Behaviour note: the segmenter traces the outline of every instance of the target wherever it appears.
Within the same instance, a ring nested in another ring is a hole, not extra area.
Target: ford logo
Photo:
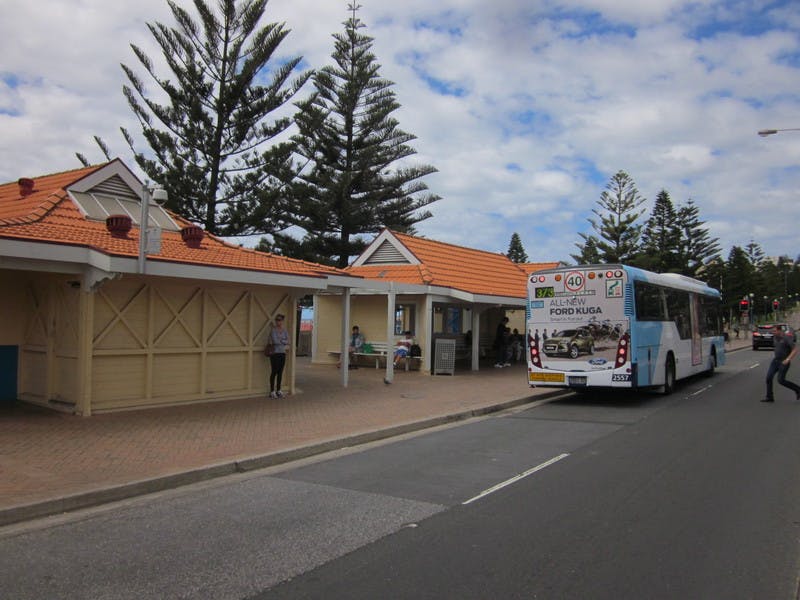
[[[594,358],[590,360],[589,359],[589,364],[594,365],[603,365],[607,363],[607,359],[603,358]]]

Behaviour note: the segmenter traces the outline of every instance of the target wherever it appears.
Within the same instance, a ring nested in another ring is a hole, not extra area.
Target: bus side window
[[[636,318],[641,321],[662,321],[666,319],[661,288],[641,281],[635,281]]]
[[[722,302],[717,298],[703,296],[700,300],[701,310],[701,323],[702,329],[701,334],[704,336],[711,336],[720,335],[722,330],[720,320],[720,307]]]
[[[691,320],[690,295],[687,291],[670,289],[667,292],[667,307],[669,319],[675,323],[680,339],[688,339],[691,337]]]

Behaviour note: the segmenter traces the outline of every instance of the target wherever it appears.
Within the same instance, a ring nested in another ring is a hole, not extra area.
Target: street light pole
[[[149,207],[151,199],[163,204],[168,198],[166,190],[157,185],[150,187],[148,182],[143,184],[139,227],[140,227],[139,237],[138,260],[138,273],[145,274],[146,257],[149,234],[148,230],[149,222]]]
[[[776,134],[780,132],[791,131],[800,131],[800,128],[788,128],[784,129],[764,129],[758,131],[758,136],[765,137]]]

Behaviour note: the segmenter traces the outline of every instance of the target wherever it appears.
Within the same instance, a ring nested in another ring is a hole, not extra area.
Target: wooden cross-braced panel
[[[275,317],[282,310],[286,310],[285,305],[289,299],[288,294],[281,295],[277,301],[274,295],[262,297],[254,294],[252,311],[253,315],[253,330],[251,344],[257,345],[266,343],[266,339]]]
[[[96,411],[126,406],[187,402],[214,397],[233,397],[264,392],[268,364],[261,351],[271,324],[278,312],[285,312],[292,323],[290,296],[283,291],[272,288],[229,285],[205,285],[179,280],[146,280],[134,277],[110,282],[99,290],[94,302],[94,325],[92,406]]]
[[[206,297],[207,301],[206,308],[206,344],[210,347],[239,347],[246,346],[248,342],[249,302],[250,295],[248,291],[228,289],[208,290]]]
[[[29,318],[25,331],[25,344],[28,346],[38,346],[42,347],[46,346],[50,333],[51,326],[49,315],[49,306],[47,300],[47,291],[45,287],[31,282],[26,289],[26,294],[30,305]]]
[[[94,319],[94,336],[93,341],[95,349],[143,349],[147,347],[148,285],[133,281],[127,282],[123,281],[115,285],[101,287],[97,294]]]
[[[77,347],[79,335],[78,331],[79,319],[79,292],[75,289],[66,285],[55,285],[53,299],[55,303],[55,348],[58,355],[76,358],[78,351]]]
[[[154,290],[153,303],[153,347],[158,348],[200,348],[202,344],[202,331],[203,291],[200,287],[177,286],[163,286]]]

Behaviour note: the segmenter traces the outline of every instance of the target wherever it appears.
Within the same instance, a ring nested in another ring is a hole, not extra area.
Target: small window
[[[401,335],[406,331],[410,331],[411,335],[415,335],[415,305],[411,304],[397,304],[395,311],[395,318],[394,331],[395,335]]]
[[[452,334],[457,333],[461,333],[462,329],[461,327],[462,319],[462,310],[458,307],[450,306],[446,308],[444,323],[444,333]]]

